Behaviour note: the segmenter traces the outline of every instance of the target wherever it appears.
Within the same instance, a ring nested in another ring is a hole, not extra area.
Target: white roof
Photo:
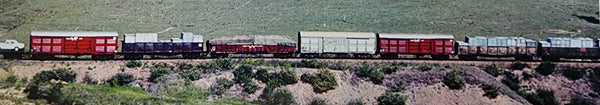
[[[71,37],[75,36],[88,37],[93,37],[97,36],[106,37],[114,37],[118,36],[118,33],[115,31],[32,31],[31,34],[31,36],[41,36],[60,37]]]
[[[302,37],[376,37],[375,34],[376,33],[368,32],[329,32],[311,31],[299,31],[299,35]]]
[[[437,34],[412,34],[398,33],[394,34],[390,33],[379,33],[379,37],[382,38],[390,38],[407,39],[454,39],[454,37],[453,35]]]

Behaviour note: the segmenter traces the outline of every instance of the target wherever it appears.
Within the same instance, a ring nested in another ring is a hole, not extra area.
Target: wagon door
[[[322,38],[309,37],[307,38],[301,38],[301,47],[300,49],[302,53],[322,53],[321,44],[322,46]]]

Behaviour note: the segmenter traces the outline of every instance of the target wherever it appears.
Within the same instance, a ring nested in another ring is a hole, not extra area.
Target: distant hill
[[[16,39],[27,42],[29,31],[34,30],[106,30],[117,31],[121,34],[140,32],[160,32],[160,38],[176,37],[183,31],[205,35],[206,39],[222,36],[257,34],[289,35],[292,39],[301,30],[344,31],[358,31],[392,33],[436,33],[457,35],[462,41],[462,36],[480,35],[485,36],[523,36],[529,38],[543,38],[547,36],[567,36],[600,37],[600,25],[596,23],[591,23],[585,18],[577,17],[597,17],[598,0],[0,0],[2,6],[0,12],[1,30],[0,35],[4,38]]]

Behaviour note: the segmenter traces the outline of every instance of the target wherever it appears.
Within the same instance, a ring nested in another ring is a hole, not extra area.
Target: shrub
[[[432,69],[432,65],[426,64],[422,65],[418,68],[418,69],[422,71],[428,71]]]
[[[223,70],[229,70],[234,68],[235,66],[235,61],[229,58],[221,58],[219,59],[213,60],[214,64],[216,64],[217,67]]]
[[[201,70],[197,67],[191,64],[185,63],[178,63],[179,67],[177,71],[179,75],[180,74],[183,77],[193,81],[198,80],[200,79],[202,74],[202,70]]]
[[[58,68],[56,69],[51,70],[53,71],[56,77],[53,79],[55,79],[67,82],[74,82],[76,77],[75,71],[74,73],[71,69],[62,68]]]
[[[525,63],[518,61],[517,61],[511,65],[511,68],[514,70],[523,70],[525,68],[529,67],[529,65]]]
[[[254,78],[258,80],[264,82],[262,83],[267,83],[269,80],[270,74],[269,74],[267,69],[258,69],[254,75]]]
[[[251,65],[247,65],[246,64],[242,65],[233,72],[233,73],[235,77],[234,79],[235,83],[246,83],[251,81],[254,73],[253,72],[253,67]]]
[[[363,105],[367,104],[365,103],[360,99],[352,99],[354,100],[350,100],[347,104],[348,105]]]
[[[567,105],[594,105],[592,101],[581,97],[573,97],[568,104],[564,104]]]
[[[544,105],[543,100],[545,100],[540,97],[536,95],[538,94],[533,93],[530,93],[523,90],[519,90],[521,91],[518,91],[518,94],[529,102],[534,105]]]
[[[452,71],[450,72],[449,72],[444,76],[443,83],[447,85],[450,89],[459,89],[463,87],[465,82],[460,76],[461,76],[459,72],[457,71]]]
[[[255,82],[251,81],[251,82],[244,83],[243,88],[244,88],[243,91],[244,92],[251,94],[253,94],[260,88]]]
[[[554,95],[554,92],[551,90],[538,89],[537,91],[537,95],[541,98],[543,99],[543,105],[560,105],[560,104]]]
[[[488,97],[488,98],[492,99],[496,98],[499,94],[498,91],[499,93],[499,88],[497,86],[493,85],[485,84],[486,85],[482,85],[481,87],[484,91],[485,93],[482,95]]]
[[[567,67],[563,72],[562,75],[572,80],[575,80],[583,78],[585,74],[585,70],[578,68],[571,67]]]
[[[556,64],[552,62],[551,62],[548,61],[544,62],[539,65],[538,66],[535,70],[537,70],[535,71],[542,75],[547,76],[551,74],[555,71]]]
[[[302,60],[298,63],[295,65],[299,67],[315,68],[323,68],[328,67],[327,63],[323,63],[318,61],[319,60],[314,59],[306,60],[308,59],[304,59]]]
[[[85,76],[84,76],[83,80],[86,84],[90,84],[94,85],[98,84],[98,81],[97,81],[93,78],[86,72]]]
[[[43,70],[45,71],[42,71],[38,73],[35,74],[32,80],[33,83],[44,83],[48,82],[54,78],[56,78],[56,77],[53,71]]]
[[[295,102],[294,98],[292,94],[289,90],[285,89],[276,89],[272,96],[272,99],[271,99],[267,101],[271,104],[269,105],[290,105],[295,104]]]
[[[150,73],[151,71],[151,75],[149,79],[152,82],[156,82],[159,80],[155,80],[158,78],[165,75],[171,74],[171,70],[166,68],[151,68]]]
[[[216,84],[213,84],[209,89],[212,95],[213,94],[220,95],[224,93],[227,90],[233,86],[233,82],[231,80],[224,78],[217,78]]]
[[[321,98],[313,98],[309,104],[307,105],[327,105],[326,100]]]
[[[406,105],[406,98],[407,100],[406,96],[403,96],[398,94],[394,94],[390,92],[387,92],[381,96],[380,95],[377,99],[378,105]]]
[[[399,92],[405,89],[404,82],[400,81],[400,82],[395,83],[390,87],[392,92]]]
[[[501,72],[500,68],[499,68],[495,65],[488,65],[484,67],[483,70],[487,73],[495,77],[498,77],[500,74],[500,70]]]
[[[138,61],[134,60],[132,60],[128,62],[125,66],[129,68],[141,67],[142,65],[142,63]]]
[[[406,66],[406,63],[402,62],[390,62],[392,63],[387,63],[380,69],[386,74],[390,74],[398,71],[402,67]]]
[[[281,65],[282,67],[287,68],[291,68],[293,64],[292,63],[291,61],[285,60],[284,60]]]
[[[5,81],[11,84],[15,84],[16,83],[18,79],[17,80],[17,76],[13,75],[9,75],[6,79]]]
[[[327,70],[322,70],[315,74],[310,73],[306,73],[301,76],[301,80],[310,84],[313,86],[313,91],[319,93],[325,92],[329,90],[335,89],[338,85],[334,74]]]
[[[382,83],[384,78],[384,74],[383,73],[379,71],[379,67],[370,65],[365,62],[363,62],[362,66],[357,69],[358,71],[356,72],[359,77],[368,77],[372,82],[376,84],[380,84]]]
[[[270,76],[278,76],[275,78],[277,78],[283,82],[283,85],[293,84],[298,82],[298,80],[297,75],[295,71],[286,69],[287,70],[282,70],[276,74]]]
[[[135,81],[135,79],[133,75],[126,73],[117,73],[117,74],[113,76],[108,80],[107,81],[106,83],[110,84],[112,86],[124,86],[134,81]]]
[[[588,75],[588,79],[590,82],[592,89],[593,90],[597,93],[595,94],[600,94],[600,67],[594,67],[596,68],[592,68],[592,70],[589,76]]]
[[[510,72],[505,72],[505,74],[504,78],[500,81],[509,87],[511,89],[515,91],[518,91],[520,88],[520,84],[519,77],[516,75]]]

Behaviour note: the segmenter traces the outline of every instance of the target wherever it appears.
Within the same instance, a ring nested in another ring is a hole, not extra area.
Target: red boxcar
[[[296,43],[292,40],[279,36],[274,35],[268,36],[252,35],[254,36],[243,36],[229,37],[219,38],[213,39],[208,41],[209,50],[211,55],[234,54],[276,54],[276,56],[283,54],[293,54],[296,50]]]
[[[378,34],[379,40],[379,53],[385,56],[397,56],[398,54],[417,55],[431,55],[435,59],[448,59],[450,55],[454,54],[454,36],[450,35],[432,35],[426,34],[428,35],[420,34],[386,34],[382,33]]]
[[[106,32],[84,31],[69,32],[61,31],[32,31],[30,39],[31,43],[30,42],[31,46],[30,50],[32,55],[43,55],[47,54],[54,55],[113,55],[117,53],[118,45],[117,41],[118,39],[118,32]]]

